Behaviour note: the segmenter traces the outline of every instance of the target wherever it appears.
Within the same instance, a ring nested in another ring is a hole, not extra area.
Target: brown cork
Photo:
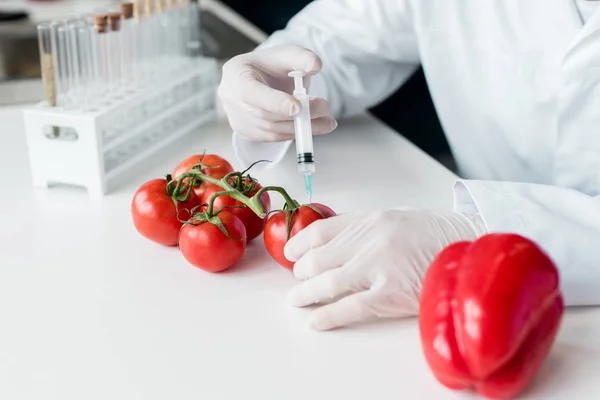
[[[121,14],[119,13],[112,13],[108,14],[108,19],[110,26],[111,31],[119,31],[120,27],[121,18]]]
[[[120,11],[123,17],[123,19],[130,19],[133,17],[134,11],[134,7],[133,3],[129,2],[125,3],[121,3],[120,6]]]
[[[94,16],[94,22],[95,28],[97,33],[105,33],[107,30],[108,23],[108,19],[107,15],[98,15]]]

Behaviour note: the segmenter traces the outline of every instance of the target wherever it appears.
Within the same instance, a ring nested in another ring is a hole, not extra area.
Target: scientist
[[[310,83],[313,134],[326,134],[337,127],[336,119],[359,113],[389,97],[421,64],[440,120],[463,178],[454,185],[454,210],[398,209],[342,216],[314,223],[289,241],[284,251],[289,260],[297,260],[294,273],[301,282],[288,294],[293,307],[328,302],[311,313],[309,320],[312,329],[325,330],[379,317],[417,316],[421,284],[427,267],[438,252],[452,242],[474,239],[488,232],[512,231],[534,239],[550,254],[560,269],[566,305],[600,305],[600,87],[600,1],[590,0],[319,0],[313,2],[253,52],[235,57],[225,64],[219,92],[234,134],[233,144],[240,159],[247,163],[259,159],[281,160],[293,137],[293,115],[299,112],[299,104],[291,95],[290,70],[303,70],[311,75]]]

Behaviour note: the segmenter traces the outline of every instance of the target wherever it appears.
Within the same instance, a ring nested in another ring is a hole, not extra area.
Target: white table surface
[[[0,399],[15,400],[118,400],[325,399],[455,399],[473,396],[446,390],[433,379],[422,357],[416,319],[385,321],[319,333],[307,330],[305,320],[310,310],[289,308],[285,303],[286,292],[296,283],[292,275],[269,259],[259,238],[249,248],[240,265],[228,273],[208,274],[189,265],[176,249],[157,246],[139,237],[131,222],[128,205],[135,190],[143,181],[169,173],[180,159],[205,150],[225,155],[234,163],[228,126],[223,121],[203,129],[197,136],[182,140],[155,161],[155,165],[139,170],[101,202],[91,201],[83,190],[57,187],[47,191],[31,189],[22,121],[17,108],[0,110],[0,168],[2,181],[0,201]],[[412,206],[451,207],[451,189],[455,176],[394,132],[369,117],[365,116],[342,122],[335,133],[316,139],[318,163],[314,200],[323,202],[340,212],[407,205]],[[568,310],[556,343],[530,391],[527,398],[552,399],[597,399],[600,391],[600,310]],[[296,174],[293,153],[274,170],[255,175],[264,183],[286,186],[295,197],[302,194],[302,182]]]

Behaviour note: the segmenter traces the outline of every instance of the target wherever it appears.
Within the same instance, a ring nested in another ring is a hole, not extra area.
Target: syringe
[[[294,78],[295,87],[293,93],[294,97],[299,100],[302,106],[300,113],[294,116],[295,137],[297,156],[298,171],[304,175],[306,193],[310,201],[312,197],[312,176],[315,170],[313,143],[311,124],[309,97],[306,90],[303,85],[303,77],[307,74],[302,71],[292,71],[287,75]]]

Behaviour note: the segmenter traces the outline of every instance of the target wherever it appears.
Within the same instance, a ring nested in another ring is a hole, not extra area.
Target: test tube
[[[134,87],[138,90],[143,87],[144,81],[143,67],[144,51],[142,30],[143,28],[142,24],[143,8],[142,10],[143,5],[141,0],[133,0],[133,18],[131,23],[132,43],[133,69],[134,78],[133,81]]]
[[[77,30],[80,20],[74,19],[76,20],[68,20],[66,24],[66,37],[67,43],[66,47],[67,51],[68,67],[71,90],[69,100],[71,108],[78,108],[83,101],[82,94],[81,68],[80,61],[81,57],[79,54],[79,48],[77,40]]]
[[[187,54],[192,57],[198,57],[202,55],[201,30],[201,9],[198,0],[190,0],[189,6],[190,10],[190,35],[189,33],[187,48],[188,52]]]
[[[167,4],[168,12],[171,22],[170,32],[169,37],[168,45],[169,57],[176,63],[180,64],[179,48],[180,44],[181,31],[181,27],[180,14],[175,0],[167,0]]]
[[[58,94],[61,105],[66,108],[70,108],[72,104],[70,97],[72,88],[70,57],[71,52],[70,49],[70,41],[68,27],[64,21],[57,24],[56,44],[57,48],[58,70],[58,74],[60,78],[60,90]]]
[[[109,71],[109,86],[112,92],[117,96],[119,95],[122,82],[121,73],[122,68],[121,59],[121,43],[120,36],[121,14],[117,12],[112,12],[107,15],[109,30],[107,37],[107,47]]]
[[[137,52],[139,50],[137,67],[139,80],[139,84],[143,87],[148,83],[148,60],[150,56],[149,51],[149,47],[147,35],[148,35],[148,23],[145,9],[146,5],[145,0],[135,0],[134,7],[134,13],[137,26]]]
[[[56,62],[56,51],[54,39],[54,26],[50,23],[42,23],[37,26],[40,63],[46,101],[49,107],[57,107],[57,85]],[[54,137],[58,137],[60,134],[60,128],[53,126],[50,133]]]
[[[56,51],[53,40],[54,28],[51,23],[42,23],[37,26],[40,61],[46,101],[50,107],[56,107],[57,104],[56,69],[55,61]]]
[[[133,88],[132,84],[135,72],[134,69],[134,52],[133,23],[134,5],[130,2],[120,4],[120,11],[122,16],[121,31],[121,75],[123,87],[130,92]]]
[[[94,17],[95,34],[92,36],[96,44],[97,52],[97,60],[96,58],[99,74],[99,85],[107,89],[110,89],[110,57],[108,43],[108,18],[106,14],[101,14]]]
[[[104,85],[101,79],[101,74],[99,62],[99,47],[96,39],[95,28],[93,21],[86,20],[78,26],[78,36],[79,52],[81,59],[84,105],[84,111],[90,111],[99,101],[102,98]]]
[[[145,66],[147,79],[152,79],[156,74],[157,44],[159,40],[160,32],[157,28],[155,10],[155,5],[154,0],[146,0],[144,3],[144,14],[145,18],[144,25],[145,46],[146,58]]]
[[[167,58],[167,51],[169,28],[168,14],[166,14],[165,4],[163,0],[156,0],[156,23],[157,33],[156,42],[157,60],[159,68],[159,72],[162,76],[168,67]]]
[[[187,0],[180,0],[178,7],[180,34],[178,46],[178,50],[179,56],[182,60],[186,57],[188,53],[187,44],[190,32],[190,19],[191,15],[188,11],[188,5],[189,5]]]

